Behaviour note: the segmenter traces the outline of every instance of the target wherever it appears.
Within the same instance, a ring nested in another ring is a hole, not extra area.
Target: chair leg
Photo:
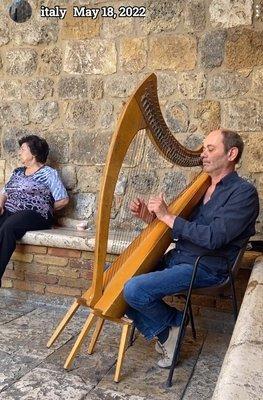
[[[191,302],[189,299],[189,314],[191,327],[193,339],[196,339],[196,331],[194,321]]]
[[[234,283],[233,279],[231,276],[231,281],[232,297],[232,301],[233,309],[234,319],[236,322],[238,315],[238,309],[236,295]]]
[[[47,345],[48,349],[51,346],[63,330],[67,324],[71,319],[79,307],[80,306],[77,301],[78,300],[75,300],[55,330],[48,342]]]
[[[82,344],[82,343],[93,324],[95,319],[95,315],[91,312],[88,317],[76,341],[70,353],[67,358],[66,363],[65,361],[64,368],[66,369],[70,368],[75,357]]]
[[[130,328],[130,323],[124,323],[122,330],[121,338],[120,343],[119,349],[117,362],[114,379],[115,382],[118,383],[120,379],[121,368],[124,356],[124,352],[125,354],[127,340]]]
[[[194,282],[200,257],[198,257],[195,263],[192,274],[191,280],[188,291],[184,309],[183,316],[180,327],[174,352],[173,357],[172,363],[170,368],[168,378],[166,382],[166,387],[171,387],[172,385],[172,380],[175,367],[178,361],[181,344],[184,335],[185,329],[185,325],[187,313],[189,308],[189,304],[191,300],[191,296]]]
[[[134,342],[135,330],[135,326],[133,323],[131,330],[129,342],[129,346],[132,346]]]
[[[98,317],[97,323],[88,348],[88,354],[92,354],[94,350],[95,344],[96,346],[97,341],[102,329],[103,325],[105,321],[103,318]]]

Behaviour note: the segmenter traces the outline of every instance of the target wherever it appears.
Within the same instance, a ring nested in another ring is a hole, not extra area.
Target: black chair
[[[173,357],[172,364],[170,368],[169,375],[166,384],[167,388],[172,386],[172,379],[175,367],[178,362],[180,350],[186,327],[187,315],[189,313],[194,338],[196,333],[192,315],[191,296],[193,294],[205,295],[222,296],[230,292],[230,296],[232,299],[234,319],[236,320],[238,315],[238,311],[234,281],[241,263],[243,255],[247,247],[248,239],[246,239],[240,249],[234,262],[230,264],[227,257],[223,254],[219,252],[208,253],[200,256],[196,259],[188,291],[183,291],[174,295],[178,297],[184,297],[185,301],[183,316],[178,335]],[[199,288],[193,288],[194,281],[200,261],[204,257],[218,258],[219,257],[226,259],[228,270],[228,275],[223,283],[209,287]]]

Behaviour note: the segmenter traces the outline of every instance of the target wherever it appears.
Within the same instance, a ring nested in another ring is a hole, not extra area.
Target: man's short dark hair
[[[49,152],[49,146],[45,139],[41,138],[36,135],[29,135],[22,137],[19,141],[19,146],[21,147],[23,143],[26,143],[28,146],[32,155],[36,157],[36,161],[40,162],[41,163],[45,163],[47,159]]]
[[[243,140],[239,134],[237,132],[225,129],[222,129],[221,132],[223,136],[223,141],[225,152],[226,154],[231,148],[235,147],[238,149],[238,153],[234,161],[236,162],[234,163],[238,163],[242,155],[243,150],[244,148],[244,144]]]

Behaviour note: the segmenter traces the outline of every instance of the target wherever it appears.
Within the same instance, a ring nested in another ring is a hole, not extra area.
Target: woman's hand
[[[4,212],[4,206],[0,205],[0,217]]]
[[[132,213],[135,217],[143,220],[144,222],[149,223],[153,221],[155,217],[149,210],[144,200],[139,198],[136,198],[136,199],[132,201],[130,205],[130,209]]]
[[[6,194],[0,194],[0,214],[1,216],[4,212],[4,206],[7,199],[7,198]]]
[[[62,199],[54,202],[54,210],[56,211],[61,209],[66,206],[69,202],[69,198],[64,198],[66,199]]]

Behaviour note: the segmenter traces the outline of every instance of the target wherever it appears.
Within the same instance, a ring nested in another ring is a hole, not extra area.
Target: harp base
[[[79,334],[75,343],[68,356],[64,365],[64,369],[70,369],[76,356],[79,351],[82,344],[95,322],[96,322],[95,330],[92,335],[90,343],[88,347],[88,354],[92,354],[104,324],[105,320],[108,320],[122,325],[122,329],[117,360],[114,378],[114,380],[117,384],[120,380],[121,374],[121,369],[123,362],[125,352],[127,348],[127,344],[131,326],[133,321],[124,317],[119,319],[104,316],[97,312],[92,310],[89,315]],[[53,334],[47,343],[47,347],[50,347],[58,337],[68,323],[79,308],[81,302],[77,298],[73,303],[55,330]],[[83,305],[87,306],[85,303]]]

